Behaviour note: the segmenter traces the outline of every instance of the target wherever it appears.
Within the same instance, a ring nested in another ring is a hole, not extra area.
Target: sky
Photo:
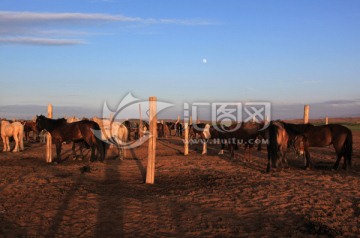
[[[277,118],[298,118],[302,116],[304,104],[314,105],[317,111],[309,114],[315,117],[329,116],[360,116],[360,2],[356,0],[341,1],[327,0],[280,1],[266,0],[99,0],[1,0],[0,8],[0,117],[20,116],[26,118],[41,112],[41,108],[52,102],[55,114],[73,113],[78,116],[101,113],[105,101],[113,110],[130,91],[136,98],[146,99],[150,96],[157,96],[158,100],[175,104],[166,116],[176,118],[184,103],[203,102],[249,102],[253,101],[270,102]]]

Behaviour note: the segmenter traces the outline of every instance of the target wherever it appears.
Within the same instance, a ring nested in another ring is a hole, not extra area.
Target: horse
[[[207,154],[207,140],[211,137],[210,130],[210,124],[203,123],[199,123],[195,124],[189,125],[189,139],[191,140],[196,139],[196,135],[200,137],[203,144],[203,148],[202,155]]]
[[[284,161],[287,165],[286,154],[288,147],[289,140],[289,136],[282,122],[278,121],[271,121],[268,127],[269,139],[269,143],[267,147],[268,157],[267,172],[270,172],[271,168],[272,167],[277,168],[280,163],[281,165]]]
[[[175,126],[176,128],[176,136],[182,137],[183,130],[183,126],[182,123],[178,122],[178,124],[177,122]]]
[[[164,125],[163,124],[158,122],[157,125],[157,137],[164,137],[165,135]]]
[[[264,123],[250,122],[240,122],[242,123],[232,125],[227,128],[227,132],[225,132],[225,138],[226,138],[231,141],[229,141],[229,145],[230,153],[232,158],[235,158],[235,155],[234,150],[239,142],[245,145],[244,152],[244,158],[246,161],[246,152],[248,151],[248,159],[249,163],[252,159],[251,160],[252,155],[251,150],[253,147],[258,137],[264,133],[260,130],[264,127]]]
[[[71,141],[75,142],[84,141],[90,146],[91,150],[91,154],[90,161],[95,161],[99,155],[100,157],[100,161],[104,160],[106,152],[105,143],[95,136],[93,131],[100,130],[99,125],[95,122],[87,120],[71,123],[67,123],[65,118],[57,119],[51,119],[41,115],[36,117],[36,126],[39,131],[46,130],[51,134],[53,143],[56,145],[57,162],[61,162],[61,151],[62,143],[67,141]],[[98,152],[96,156],[95,154],[96,150]]]
[[[124,146],[125,144],[128,140],[129,136],[129,132],[127,126],[119,122],[115,121],[111,121],[107,119],[105,119],[93,118],[94,121],[99,124],[100,128],[100,134],[101,140],[105,141],[111,145],[116,146],[118,149],[118,154],[119,158],[123,159],[124,151]]]
[[[80,119],[74,116],[72,117],[66,118],[67,122],[67,123],[71,123],[80,121]]]
[[[25,121],[24,124],[24,129],[25,137],[23,137],[27,140],[25,141],[29,141],[30,133],[31,132],[33,132],[33,137],[36,141],[36,139],[39,133],[38,132],[36,128],[36,123],[33,121]]]
[[[305,137],[305,142],[301,143],[301,137],[295,139],[294,145],[297,152],[302,146],[304,147],[306,162],[306,168],[311,168],[312,164],[310,155],[308,147],[321,147],[328,146],[332,144],[335,150],[337,156],[337,160],[333,166],[333,170],[337,170],[342,157],[344,158],[343,169],[347,169],[347,165],[351,166],[352,161],[353,143],[353,139],[351,130],[344,126],[337,124],[332,124],[319,126],[315,126],[311,124],[296,124],[284,123],[285,128],[288,130],[292,130],[297,132]]]
[[[9,140],[10,137],[13,137],[15,141],[15,147],[13,151],[13,152],[17,152],[25,150],[24,149],[23,139],[24,135],[24,125],[19,122],[15,122],[11,123],[8,121],[3,120],[2,122],[1,120],[1,135],[3,142],[4,147],[3,150],[5,152],[10,151],[10,147]]]
[[[171,132],[172,130],[176,130],[176,123],[172,122],[167,122],[165,123],[169,131],[170,136],[171,136]]]
[[[49,133],[45,130],[43,130],[39,133],[39,137],[40,143],[44,144],[45,142],[46,144],[46,133]]]

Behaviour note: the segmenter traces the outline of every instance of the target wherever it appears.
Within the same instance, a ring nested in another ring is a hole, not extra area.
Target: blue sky
[[[342,1],[320,0],[316,1],[226,0],[154,0],[129,0],[125,1],[109,0],[2,0],[0,4],[0,106],[17,105],[45,105],[50,102],[56,107],[83,107],[93,111],[101,110],[104,101],[114,108],[129,91],[141,99],[156,95],[158,99],[174,103],[180,108],[183,102],[206,101],[269,101],[281,109],[281,105],[304,104],[324,105],[345,115],[360,115],[360,79],[360,1]],[[297,117],[294,111],[282,112],[281,117]],[[8,116],[3,111],[1,117]]]

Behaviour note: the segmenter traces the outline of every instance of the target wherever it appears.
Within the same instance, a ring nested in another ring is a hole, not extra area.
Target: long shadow
[[[162,145],[173,150],[177,151],[178,154],[183,154],[183,151],[179,149],[173,148],[175,147],[170,146],[166,143],[163,141],[159,141]]]
[[[80,176],[72,186],[68,193],[67,194],[60,207],[58,207],[58,211],[54,217],[53,222],[53,223],[49,229],[48,234],[44,237],[54,237],[57,233],[60,227],[61,221],[62,223],[63,218],[71,200],[74,196],[77,190],[82,183],[83,177],[84,176]]]
[[[117,161],[111,160],[113,161],[106,161],[105,178],[98,185],[98,207],[97,222],[94,237],[124,237],[124,217],[123,196],[119,191],[124,191],[122,183],[120,179],[121,175],[119,169],[120,163]]]
[[[133,161],[134,159],[139,170],[142,177],[143,182],[147,181],[146,180],[146,170],[139,158],[137,158],[136,154],[134,150],[135,149],[131,149],[129,150],[131,154]]]

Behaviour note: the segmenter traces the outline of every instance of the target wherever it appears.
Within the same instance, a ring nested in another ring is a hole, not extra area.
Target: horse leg
[[[249,147],[249,162],[252,162],[252,158],[251,147]]]
[[[57,162],[60,163],[61,161],[61,156],[62,142],[60,141],[56,141],[56,148],[57,158]]]
[[[10,146],[9,137],[6,137],[6,151],[9,152],[11,151]]]
[[[1,138],[2,136],[3,146],[3,152],[6,152],[6,147],[7,149],[6,142],[6,137],[2,135]]]
[[[202,154],[205,155],[207,154],[207,143],[204,139],[203,145],[203,149]]]
[[[14,135],[13,137],[15,141],[15,147],[13,151],[14,152],[19,152],[19,140],[18,135]]]
[[[221,155],[224,154],[224,150],[225,144],[223,143],[221,143],[221,149],[219,153],[217,154]]]
[[[235,159],[234,146],[232,143],[229,143],[228,147],[229,145],[229,147],[231,158],[231,159]]]
[[[73,160],[76,160],[77,158],[75,146],[75,142],[73,142],[72,146],[72,150],[74,158]]]
[[[23,151],[24,149],[24,144],[23,131],[20,131],[19,135],[19,139],[20,151]]]
[[[306,159],[305,165],[305,169],[310,169],[312,168],[312,164],[309,151],[308,148],[305,148],[305,161]]]
[[[269,173],[271,169],[271,153],[269,143],[267,146],[268,160],[266,172]]]
[[[95,155],[95,147],[93,144],[91,147],[91,152],[90,161],[93,162],[96,160]]]
[[[81,143],[79,148],[80,152],[80,158],[81,156],[80,160],[83,160],[84,157],[83,152],[83,143]],[[84,143],[85,143],[85,142],[84,141]]]

